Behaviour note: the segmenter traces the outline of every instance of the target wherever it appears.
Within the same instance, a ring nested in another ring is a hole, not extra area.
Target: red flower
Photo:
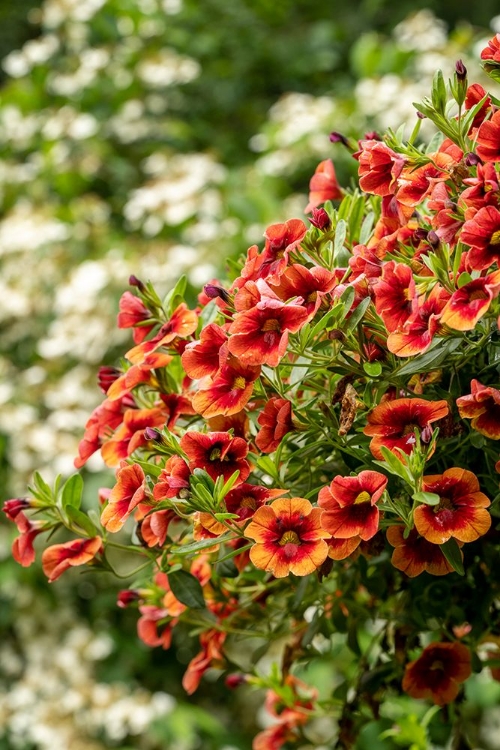
[[[453,569],[444,556],[438,544],[433,544],[417,533],[416,529],[412,529],[406,539],[403,526],[392,526],[387,529],[387,540],[395,548],[391,560],[392,565],[410,577],[416,577],[425,571],[432,575],[441,576],[451,573]]]
[[[291,573],[300,576],[308,575],[318,568],[324,561],[328,552],[328,544],[323,540],[331,535],[321,527],[322,509],[314,508],[308,500],[301,498],[282,498],[274,501],[271,505],[259,508],[245,531],[245,536],[257,542],[250,550],[250,559],[255,566],[270,572],[277,578],[284,577]]]
[[[149,427],[163,427],[166,421],[166,413],[164,409],[156,407],[151,409],[127,409],[123,417],[123,422],[109,439],[104,442],[101,448],[101,454],[103,459],[108,466],[115,466],[141,446],[146,443],[145,430]]]
[[[21,534],[12,542],[12,554],[16,562],[25,567],[29,566],[35,561],[34,539],[45,530],[45,523],[40,520],[32,520],[27,518],[23,511],[19,511],[15,517],[15,522]]]
[[[193,398],[193,408],[206,419],[218,415],[228,416],[240,412],[248,402],[252,394],[255,380],[260,376],[260,367],[247,366],[240,364],[235,357],[230,357],[227,363],[221,366],[215,375],[213,380],[209,386],[198,391]]]
[[[476,279],[466,284],[454,292],[442,312],[441,322],[451,328],[458,331],[472,330],[487,311],[492,300],[496,298],[500,291],[500,270],[488,275],[488,276]]]
[[[249,311],[238,314],[236,318],[229,328],[230,337],[228,345],[229,351],[240,359],[241,363],[255,366],[265,364],[276,367],[286,352],[289,332],[295,333],[304,325],[309,316],[304,308],[293,304],[285,305],[280,300],[264,299]]]
[[[159,331],[151,340],[142,342],[127,352],[125,356],[128,360],[134,364],[139,364],[143,362],[146,356],[160,347],[166,346],[172,342],[178,337],[185,338],[189,336],[196,330],[198,323],[198,316],[196,312],[188,309],[185,303],[181,303],[175,310],[168,321],[162,325]]]
[[[10,499],[5,502],[2,509],[5,514],[10,521],[16,522],[17,516],[23,511],[33,506],[31,502],[26,498],[13,498],[15,499]]]
[[[400,329],[390,334],[387,339],[387,348],[394,354],[401,357],[413,356],[426,351],[431,345],[435,334],[439,331],[442,311],[450,295],[438,282],[432,289],[429,297],[420,304],[420,299],[415,300],[415,309]]]
[[[491,517],[486,508],[490,505],[490,501],[480,490],[478,479],[472,472],[458,468],[447,469],[442,475],[423,476],[423,491],[439,495],[440,499],[438,505],[432,506],[421,504],[414,510],[414,521],[417,532],[428,541],[437,544],[442,544],[452,538],[462,542],[472,542],[487,532],[491,525]]]
[[[298,728],[307,723],[314,709],[314,703],[318,697],[318,692],[289,673],[284,680],[284,690],[282,696],[273,690],[267,691],[265,706],[268,712],[277,723],[260,732],[253,740],[252,750],[279,750],[288,742],[295,744],[299,739]],[[283,697],[286,696],[286,703]]]
[[[416,294],[415,284],[411,268],[405,264],[388,261],[383,268],[382,277],[374,285],[375,305],[377,313],[381,316],[389,333],[400,329],[406,322],[413,311]]]
[[[260,450],[265,453],[270,453],[277,449],[283,438],[286,434],[294,430],[292,419],[292,406],[289,400],[276,397],[272,397],[266,404],[257,421],[261,427],[255,439],[255,443]]]
[[[239,515],[239,520],[245,521],[252,517],[258,508],[262,506],[270,500],[274,500],[281,495],[286,494],[288,490],[280,489],[270,489],[263,486],[253,485],[248,483],[244,483],[229,492],[225,498],[225,503],[227,512]]]
[[[165,368],[172,361],[173,357],[165,353],[153,352],[147,355],[142,363],[137,365],[133,365],[124,373],[114,380],[107,391],[107,396],[110,401],[116,400],[131,392],[134,388],[140,384],[150,382],[152,378],[151,371],[155,369]]]
[[[79,469],[85,464],[89,457],[99,449],[107,437],[122,423],[125,409],[134,405],[133,399],[127,395],[124,398],[114,401],[107,399],[94,410],[87,422],[85,428],[84,437],[80,442],[78,448],[79,455],[74,461],[75,467]]]
[[[279,285],[273,285],[273,289],[279,298],[285,301],[299,296],[304,300],[303,304],[309,315],[313,316],[320,306],[325,295],[332,290],[339,280],[339,273],[333,273],[320,266],[314,266],[309,269],[299,264],[290,265],[281,277]]]
[[[449,410],[447,402],[443,400],[434,402],[418,398],[401,398],[403,399],[388,400],[375,407],[368,417],[368,424],[363,430],[365,434],[373,437],[370,443],[370,450],[376,459],[384,459],[379,447],[384,446],[397,453],[396,449],[400,449],[405,453],[409,455],[413,449],[415,440],[414,433],[415,427],[421,431],[429,425],[446,416]]]
[[[346,539],[357,536],[364,541],[371,539],[378,532],[379,516],[379,511],[376,504],[381,497],[387,485],[387,478],[379,472],[373,471],[361,471],[358,476],[350,477],[335,476],[330,485],[321,489],[318,498],[318,505],[324,509],[321,524],[334,538]]]
[[[151,318],[151,313],[140,299],[127,290],[122,296],[119,303],[119,311],[117,323],[120,329],[134,327],[133,337],[136,344],[141,343],[154,326],[154,322],[146,326],[137,326],[142,323]]]
[[[382,196],[394,195],[397,185],[397,180],[403,168],[405,161],[403,157],[378,140],[366,140],[360,142],[360,151],[353,155],[359,160],[359,181],[361,189],[365,192]]]
[[[471,657],[469,649],[463,643],[443,643],[435,642],[426,647],[419,658],[406,665],[402,686],[404,691],[414,698],[430,699],[436,704],[442,706],[455,700],[459,691],[459,687],[471,674]]]
[[[42,558],[42,564],[43,570],[49,581],[52,582],[61,576],[61,574],[71,567],[88,564],[102,548],[102,541],[101,537],[97,536],[89,539],[77,539],[61,544],[52,545],[43,551]]]
[[[455,152],[449,148],[449,141],[444,141],[439,152],[432,155],[432,161],[417,168],[409,167],[403,170],[399,178],[399,188],[396,194],[397,200],[404,205],[413,207],[422,202],[425,197],[430,193],[436,184],[449,179],[449,171],[453,165],[460,161],[463,155],[460,149]]]
[[[471,427],[480,433],[492,439],[496,440],[500,439],[500,391],[490,386],[484,386],[478,380],[474,379],[471,382],[471,395],[459,397],[456,402],[461,418],[471,419]]]
[[[477,134],[477,146],[476,148],[477,154],[484,162],[495,162],[500,161],[500,114],[497,110],[493,115],[490,120],[483,121],[479,127]]]
[[[201,651],[191,660],[183,677],[182,684],[186,692],[190,695],[196,691],[205,672],[210,668],[214,666],[224,664],[225,660],[222,651],[222,647],[227,635],[225,632],[213,629],[202,632],[200,638]]]
[[[154,647],[160,646],[164,649],[170,648],[172,637],[172,628],[173,622],[167,622],[169,615],[167,609],[152,605],[145,604],[139,607],[141,615],[137,623],[137,630],[138,636],[147,646]]]
[[[192,342],[188,343],[181,357],[182,364],[185,371],[190,378],[199,379],[209,376],[214,376],[219,369],[221,364],[220,359],[220,352],[221,348],[227,341],[227,336],[221,327],[214,323],[210,323],[201,332],[199,341]]]
[[[469,267],[473,270],[481,271],[489,268],[495,262],[500,263],[500,210],[490,205],[482,208],[470,219],[464,223],[460,238],[463,243],[471,246],[467,259]]]
[[[488,43],[487,47],[483,48],[481,52],[481,59],[494,62],[500,64],[500,35],[498,32]]]
[[[267,228],[264,234],[266,241],[264,250],[261,256],[262,262],[258,274],[260,278],[264,278],[269,282],[273,283],[278,282],[281,275],[285,269],[288,263],[289,254],[298,248],[307,231],[307,228],[303,221],[298,219],[292,219],[284,223],[272,225]]]
[[[179,445],[188,457],[190,469],[201,468],[205,470],[214,481],[221,475],[227,480],[235,471],[239,471],[238,483],[244,482],[250,473],[250,465],[246,458],[248,451],[248,445],[245,440],[239,437],[233,437],[225,432],[214,432],[206,434],[191,431],[187,431],[181,440]]]
[[[466,110],[470,110],[484,98],[487,93],[483,87],[479,83],[474,83],[468,87],[464,104]],[[473,128],[476,128],[483,122],[489,111],[491,103],[491,98],[487,96],[486,100],[474,118],[469,133],[470,133]]]
[[[139,503],[143,502],[146,498],[145,489],[145,477],[143,469],[137,464],[128,464],[124,461],[116,474],[117,482],[110,493],[108,503],[104,509],[101,516],[101,523],[108,531],[115,532],[120,530],[129,516]]]
[[[170,522],[178,518],[177,514],[172,509],[163,509],[150,513],[145,516],[140,525],[140,535],[148,547],[163,546],[166,539]]]
[[[180,456],[174,455],[169,458],[161,472],[153,489],[153,497],[155,501],[160,502],[165,499],[177,497],[182,490],[189,490],[190,486],[189,480],[191,472],[187,464]]]
[[[309,183],[309,201],[304,211],[305,213],[309,213],[313,209],[329,200],[335,200],[343,198],[343,192],[338,183],[336,176],[334,165],[331,159],[326,159],[317,166],[314,174]]]

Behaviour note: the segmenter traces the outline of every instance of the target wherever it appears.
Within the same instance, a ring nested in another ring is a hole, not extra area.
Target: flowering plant
[[[469,731],[462,684],[476,671],[498,679],[500,554],[497,521],[500,421],[499,361],[500,225],[499,196],[500,102],[478,84],[468,85],[466,69],[459,60],[448,87],[439,71],[434,78],[431,97],[416,105],[420,117],[408,141],[401,131],[366,135],[356,150],[341,134],[333,134],[359,161],[359,189],[340,188],[331,159],[321,162],[310,182],[309,227],[299,218],[267,227],[263,249],[252,246],[241,263],[231,264],[231,280],[207,282],[194,310],[186,304],[184,279],[162,300],[151,283],[130,277],[133,290],[121,296],[118,326],[132,329],[134,341],[120,369],[101,367],[98,382],[107,397],[89,418],[75,464],[79,469],[96,450],[117,473],[114,488],[100,492],[100,511],[81,509],[83,482],[78,474],[52,488],[37,474],[29,497],[8,500],[3,509],[19,530],[12,554],[24,566],[34,562],[34,538],[67,528],[72,538],[45,547],[42,568],[52,582],[71,567],[85,565],[115,573],[116,551],[140,558],[133,583],[119,594],[119,607],[138,606],[138,635],[147,645],[169,649],[176,630],[188,627],[200,644],[182,679],[185,690],[193,694],[207,670],[224,670],[229,688],[245,683],[265,688],[270,725],[254,738],[254,750],[306,745],[351,748],[370,726],[396,746],[426,748],[428,741],[466,743]],[[386,706],[388,697],[398,701],[402,694],[436,704],[395,720]],[[500,38],[498,34],[481,53],[486,71],[499,78]],[[434,122],[438,131],[428,146],[417,141],[422,116]],[[314,680],[314,664],[330,663],[331,675]]]

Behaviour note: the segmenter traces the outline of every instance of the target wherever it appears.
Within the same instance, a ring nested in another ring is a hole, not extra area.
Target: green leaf
[[[197,578],[187,571],[181,569],[168,574],[168,580],[172,592],[177,599],[188,607],[196,609],[203,609],[205,605],[202,588],[200,583]]]
[[[40,474],[36,471],[33,477],[33,485],[28,487],[30,491],[31,491],[35,498],[53,503],[53,494],[51,488],[45,481]]]
[[[381,363],[376,361],[377,362],[365,362],[363,365],[363,369],[365,373],[372,377],[377,377],[381,375],[382,371],[382,367]]]
[[[210,539],[201,540],[188,545],[173,547],[171,552],[179,556],[189,555],[225,542],[234,538],[234,533],[227,533],[222,536]]]
[[[435,506],[439,504],[440,500],[440,496],[437,494],[429,492],[425,492],[421,492],[413,493],[412,497],[415,501],[431,506]]]
[[[461,273],[458,279],[457,284],[458,288],[461,288],[465,285],[469,283],[473,280],[471,275],[466,272],[462,272],[464,273]]]
[[[437,368],[462,344],[462,338],[453,338],[443,343],[443,339],[438,339],[433,347],[424,354],[417,356],[399,369],[395,374],[399,376],[404,375],[411,375],[417,373],[426,371]]]
[[[413,477],[407,466],[391,451],[385,446],[381,446],[380,449],[385,462],[373,461],[395,475],[400,477],[411,486],[413,486]]]
[[[339,220],[335,229],[334,248],[334,257],[336,258],[343,248],[345,242],[347,231],[347,224],[344,219]]]
[[[227,560],[220,561],[215,564],[215,570],[217,574],[221,577],[228,578],[235,578],[239,576],[239,572],[237,567],[232,559],[225,559]]]
[[[160,474],[162,469],[159,465],[144,461],[134,458],[133,463],[139,465],[143,470],[146,476],[148,475],[157,478]]]
[[[353,330],[354,330],[363,317],[367,309],[371,302],[371,298],[368,296],[359,304],[346,321],[346,324],[342,327],[343,332],[348,333]]]
[[[431,93],[433,106],[437,112],[444,114],[446,106],[447,97],[446,86],[444,80],[443,75],[441,70],[437,70],[434,76]]]
[[[66,509],[69,505],[77,509],[80,508],[83,491],[83,480],[80,474],[73,474],[65,483],[62,489],[61,501],[63,509]]]
[[[187,283],[187,277],[184,275],[180,277],[175,286],[166,296],[163,303],[163,306],[169,316],[172,314],[175,309],[184,299]]]
[[[365,245],[369,239],[372,231],[375,216],[373,212],[366,215],[362,223],[359,238],[359,244]]]
[[[459,575],[464,576],[464,569],[463,565],[462,554],[457,542],[454,538],[450,538],[448,541],[440,545],[440,547],[447,561]]]
[[[96,536],[98,530],[87,515],[72,505],[68,505],[65,510],[67,516],[71,524],[80,528],[88,537],[92,537]]]

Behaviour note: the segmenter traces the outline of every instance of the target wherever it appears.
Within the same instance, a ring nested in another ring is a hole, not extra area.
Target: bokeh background
[[[412,103],[427,94],[436,68],[451,78],[456,59],[463,58],[474,80],[480,80],[478,52],[500,25],[498,0],[416,2],[412,0],[323,0],[91,0],[0,0],[0,482],[2,499],[25,495],[33,471],[38,468],[46,479],[69,474],[87,416],[101,398],[95,377],[99,364],[116,364],[129,335],[114,328],[118,303],[132,273],[164,290],[185,272],[193,302],[199,285],[224,273],[224,259],[261,240],[266,224],[303,215],[309,178],[320,160],[333,157],[341,184],[351,185],[357,164],[328,138],[333,129],[356,138],[368,131],[415,124]],[[11,529],[0,521],[0,750],[130,750],[250,750],[251,738],[264,719],[256,698],[244,693],[225,698],[216,671],[189,700],[178,686],[195,648],[187,633],[180,634],[170,652],[150,651],[135,638],[135,613],[116,609],[117,582],[106,575],[67,574],[49,587],[37,567],[22,570],[10,560]],[[481,748],[500,749],[500,698],[476,684],[477,716],[482,715]],[[98,487],[113,485],[113,476],[96,457],[85,470],[87,504],[94,502]],[[391,750],[393,741],[361,737],[358,749]]]

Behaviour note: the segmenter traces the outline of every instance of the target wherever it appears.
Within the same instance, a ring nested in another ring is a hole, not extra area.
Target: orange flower
[[[250,465],[246,458],[248,451],[248,445],[245,440],[239,437],[232,437],[228,432],[216,432],[205,434],[192,431],[187,431],[181,440],[179,445],[188,457],[190,469],[201,468],[205,470],[215,482],[221,474],[226,482],[237,469],[240,473],[237,482],[238,484],[244,482],[250,473]]]
[[[153,352],[147,355],[142,363],[137,365],[133,365],[124,373],[117,378],[110,386],[107,391],[108,399],[112,401],[116,400],[131,392],[135,387],[142,383],[150,382],[152,378],[151,371],[154,369],[164,368],[172,361],[173,357],[167,354],[157,352]]]
[[[101,537],[97,536],[89,539],[77,539],[61,544],[53,545],[44,550],[42,557],[42,563],[43,571],[51,583],[70,567],[84,565],[91,561],[102,548],[102,541]]]
[[[214,376],[221,365],[219,353],[222,347],[227,341],[227,336],[221,327],[214,323],[210,323],[201,332],[199,341],[192,342],[188,343],[181,357],[182,365],[185,371],[190,378],[199,379],[209,376]]]
[[[472,472],[458,468],[447,469],[442,475],[424,476],[422,488],[426,492],[437,494],[440,498],[438,505],[432,506],[421,504],[414,510],[414,521],[417,532],[428,541],[437,544],[442,544],[452,538],[462,542],[472,542],[487,532],[491,525],[491,516],[486,509],[490,504],[490,500],[480,490],[478,479]]]
[[[223,644],[227,636],[225,632],[213,629],[202,632],[200,638],[201,651],[191,660],[183,677],[182,684],[189,696],[195,692],[199,685],[203,674],[210,668],[214,666],[223,664],[225,660],[222,650]]]
[[[151,319],[151,313],[140,299],[127,290],[122,296],[119,303],[119,311],[117,323],[119,328],[134,328],[133,334],[134,342],[137,344],[141,343],[155,325],[153,320],[150,325],[137,325]]]
[[[400,329],[390,334],[387,339],[387,347],[389,351],[401,357],[413,356],[426,351],[431,345],[435,334],[439,332],[442,311],[450,295],[438,282],[433,288],[428,298],[420,304],[420,299],[415,300],[414,310]]]
[[[185,303],[181,303],[172,314],[169,320],[162,325],[158,332],[151,340],[142,342],[127,352],[125,356],[128,360],[134,364],[141,364],[144,360],[146,356],[160,347],[165,346],[174,341],[177,337],[184,338],[188,337],[196,330],[198,323],[198,317],[196,312],[188,309]]]
[[[456,402],[461,418],[471,419],[471,427],[478,432],[492,439],[496,440],[500,439],[500,391],[490,386],[484,386],[478,380],[474,379],[471,382],[471,394],[459,397]]]
[[[285,435],[293,430],[291,402],[286,399],[272,397],[266,404],[257,421],[261,427],[255,439],[255,443],[260,450],[265,453],[270,453],[276,450]]]
[[[365,140],[360,142],[361,150],[354,155],[359,161],[359,180],[361,189],[366,192],[381,196],[393,195],[396,190],[398,178],[404,166],[405,161],[403,157],[392,150],[383,142],[376,140]]]
[[[301,576],[311,573],[323,563],[328,553],[328,545],[324,540],[331,535],[321,527],[322,509],[314,508],[308,500],[296,497],[276,499],[271,505],[259,508],[245,531],[245,536],[257,542],[250,550],[250,559],[255,566],[270,572],[277,578],[284,577],[290,573]]]
[[[500,211],[494,206],[488,205],[479,209],[475,215],[464,223],[460,237],[461,241],[471,247],[467,257],[467,262],[471,269],[479,271],[490,268],[495,262],[500,264]],[[498,137],[500,140],[500,121],[498,127]],[[484,123],[483,126],[490,123]]]
[[[236,358],[231,356],[226,364],[222,365],[215,375],[210,385],[198,391],[193,398],[193,405],[196,411],[206,419],[219,415],[229,416],[239,412],[246,406],[252,394],[255,380],[260,376],[260,366],[254,367],[240,364]]]
[[[145,477],[143,469],[137,464],[128,464],[124,461],[116,473],[117,481],[110,494],[108,504],[104,509],[101,516],[101,523],[108,531],[115,532],[120,530],[133,510],[142,502],[146,499],[145,488]]]
[[[441,576],[453,572],[453,569],[444,556],[438,544],[433,544],[418,534],[417,529],[412,529],[406,539],[403,526],[392,526],[387,529],[387,540],[395,548],[391,560],[392,565],[410,577],[416,577],[425,571],[432,575]]]
[[[264,234],[266,241],[264,250],[261,256],[262,264],[259,270],[259,277],[264,278],[271,283],[278,283],[280,277],[288,263],[289,254],[298,248],[307,231],[307,227],[303,221],[298,219],[290,219],[284,223],[274,224],[268,227]]]
[[[361,471],[358,476],[350,477],[335,476],[330,485],[321,489],[318,498],[318,505],[324,509],[321,524],[334,538],[346,539],[357,537],[365,541],[370,539],[378,532],[379,516],[379,511],[376,504],[381,497],[387,485],[388,479],[378,471]]]
[[[398,330],[406,323],[414,309],[416,298],[415,284],[411,268],[405,264],[389,261],[383,267],[382,277],[374,284],[375,305],[377,313],[381,316],[389,333]]]
[[[363,430],[365,435],[374,436],[370,443],[370,449],[374,457],[379,460],[384,459],[380,449],[382,445],[399,455],[395,449],[400,449],[405,453],[409,455],[413,449],[415,441],[414,433],[415,427],[421,431],[430,424],[446,416],[449,410],[445,400],[433,402],[418,398],[402,398],[383,402],[374,408],[368,417],[368,424]]]
[[[28,567],[35,561],[34,539],[45,530],[46,526],[45,522],[38,520],[32,520],[27,517],[21,509],[16,514],[14,520],[20,533],[19,537],[15,538],[12,544],[12,555],[17,562],[24,567]]]
[[[315,172],[309,183],[309,201],[304,211],[307,214],[314,208],[328,200],[335,200],[343,198],[343,192],[338,183],[336,176],[334,165],[330,158],[320,162],[316,168]]]
[[[111,437],[104,442],[101,448],[101,454],[103,459],[108,466],[117,466],[121,461],[129,456],[138,448],[146,443],[145,430],[149,427],[161,427],[165,424],[167,415],[165,409],[161,407],[156,407],[149,409],[127,409],[123,416],[123,422]]]
[[[404,678],[402,684],[403,690],[413,698],[431,699],[435,704],[442,706],[455,700],[458,694],[460,685],[471,675],[471,655],[469,649],[462,643],[435,642],[427,646],[418,659],[406,665]]]
[[[487,311],[493,299],[499,296],[500,288],[500,270],[485,277],[472,280],[453,293],[443,310],[441,318],[441,322],[453,329],[461,331],[472,330]]]

